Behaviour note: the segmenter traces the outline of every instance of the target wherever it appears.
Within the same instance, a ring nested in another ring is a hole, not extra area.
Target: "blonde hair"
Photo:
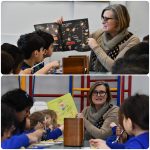
[[[42,110],[42,113],[46,114],[44,115],[49,115],[51,118],[51,122],[53,126],[53,128],[56,128],[57,126],[57,115],[55,111],[54,110],[46,109],[47,110]]]
[[[130,21],[130,17],[127,9],[124,5],[118,4],[113,4],[115,5],[111,5],[105,8],[102,12],[101,17],[103,17],[104,12],[108,10],[111,10],[113,13],[114,17],[118,22],[118,32],[120,32],[125,29],[129,27]]]

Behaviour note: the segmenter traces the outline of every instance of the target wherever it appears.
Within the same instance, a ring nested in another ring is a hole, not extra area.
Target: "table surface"
[[[90,146],[88,141],[84,141],[82,146],[78,147],[80,146],[75,147],[77,146],[64,146],[63,142],[57,143],[57,142],[54,144],[49,144],[51,143],[47,144],[49,143],[45,144],[39,144],[41,145],[37,144],[34,144],[27,148],[30,149],[45,149],[43,148],[48,149],[90,149]]]

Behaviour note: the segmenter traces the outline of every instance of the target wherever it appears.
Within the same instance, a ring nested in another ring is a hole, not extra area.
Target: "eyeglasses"
[[[94,95],[92,96],[100,96],[104,97],[106,94],[106,92],[104,91],[100,91],[94,90],[92,94]]]
[[[102,18],[102,21],[106,22],[111,19],[115,19],[114,18],[106,17],[102,16],[101,20]]]

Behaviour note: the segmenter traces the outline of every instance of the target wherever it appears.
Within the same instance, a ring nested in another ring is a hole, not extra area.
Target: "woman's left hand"
[[[89,45],[91,49],[93,49],[98,46],[98,45],[97,41],[93,38],[88,38],[88,45]]]
[[[79,118],[83,118],[83,116],[84,118],[83,113],[78,113],[76,117]]]

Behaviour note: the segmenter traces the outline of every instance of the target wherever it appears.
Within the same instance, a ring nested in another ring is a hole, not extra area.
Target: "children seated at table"
[[[120,106],[119,115],[121,119],[118,120],[120,120],[120,124],[127,133],[128,134],[134,137],[129,138],[129,140],[128,141],[124,143],[124,149],[145,149],[149,148],[149,97],[145,95],[136,94],[136,95],[130,97],[126,99],[125,99],[124,103]],[[106,145],[106,141],[104,141],[100,139],[92,139],[89,141],[91,145],[93,145],[95,146],[93,147],[106,149],[111,148]]]
[[[26,134],[14,135],[12,134],[15,129],[15,123],[16,119],[15,110],[14,110],[10,107],[3,103],[1,103],[1,147],[4,149],[18,149],[22,147],[26,147],[33,143],[38,142],[41,138],[43,134],[44,130],[39,129],[32,133]]]
[[[44,39],[37,34],[38,33],[33,32],[32,33],[24,34],[26,35],[21,35],[17,43],[18,46],[24,54],[24,62],[21,68],[23,70],[27,68],[31,68],[38,63],[42,63],[42,62],[44,59],[44,51],[45,43]],[[49,63],[39,70],[37,70],[37,67],[33,68],[33,73],[40,74],[45,74],[49,72],[52,68],[59,68],[59,63],[58,61],[54,61]]]
[[[40,128],[44,128],[46,132],[44,134],[42,137],[42,140],[56,139],[60,136],[61,136],[64,129],[64,126],[62,125],[58,127],[53,130],[52,130],[48,127],[52,124],[51,121],[51,117],[48,115],[47,115],[40,111],[38,111],[33,113],[32,113],[29,118],[30,118],[30,129],[34,131],[35,130]]]

